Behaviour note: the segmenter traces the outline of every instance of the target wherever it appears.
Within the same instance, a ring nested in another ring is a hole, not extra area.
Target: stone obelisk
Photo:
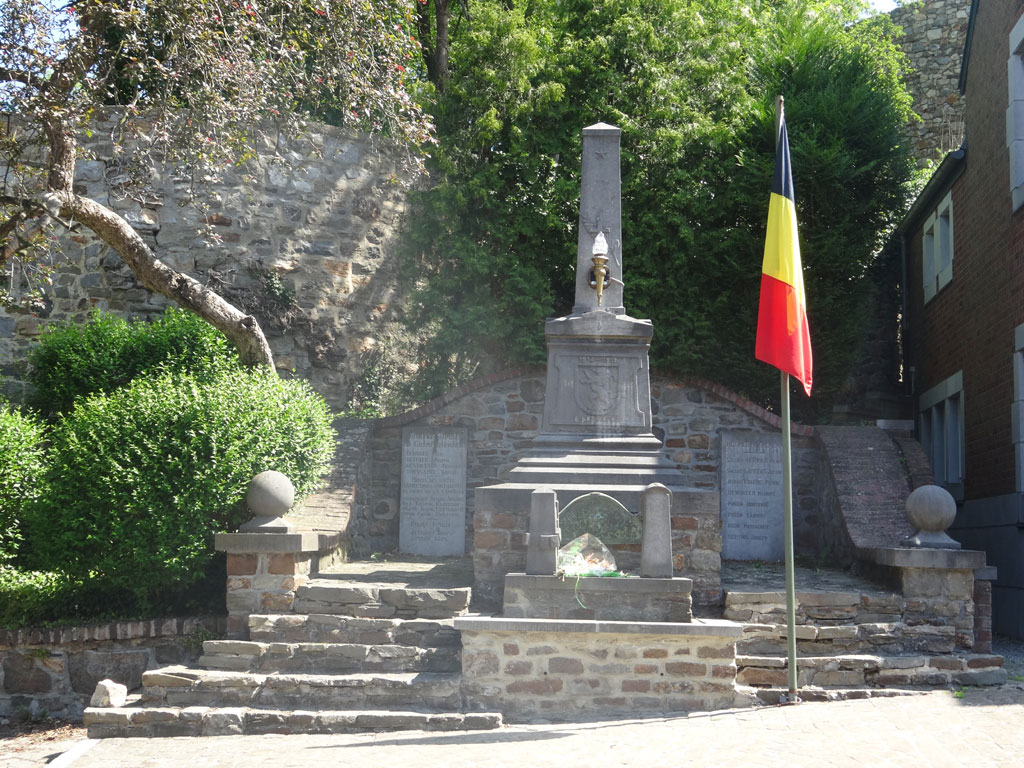
[[[653,434],[648,359],[653,329],[651,321],[629,317],[624,308],[619,155],[620,128],[601,123],[583,129],[582,179],[574,308],[570,315],[546,321],[545,330],[548,354],[545,402],[541,428],[528,449],[506,476],[506,482],[475,490],[475,525],[484,530],[500,515],[504,525],[514,518],[513,531],[527,532],[534,490],[554,491],[560,509],[581,496],[596,492],[612,497],[634,515],[640,516],[644,491],[653,484],[661,484],[670,495],[672,507],[684,507],[694,490],[685,487],[682,475],[663,453],[661,441]],[[491,603],[500,596],[505,573],[526,569],[525,546],[495,556],[493,552],[474,550],[475,597]],[[659,575],[666,563],[658,561]]]

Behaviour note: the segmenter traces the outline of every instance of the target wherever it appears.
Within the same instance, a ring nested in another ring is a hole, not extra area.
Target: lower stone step
[[[840,701],[873,698],[884,698],[900,696],[922,695],[932,692],[934,688],[926,687],[912,688],[908,687],[892,688],[876,688],[868,687],[846,688],[832,688],[826,689],[813,687],[801,688],[796,692],[800,702],[817,702]],[[782,703],[793,703],[788,701],[790,695],[787,687],[755,688],[752,693],[760,704],[775,705]]]
[[[320,734],[414,730],[437,731],[488,730],[502,727],[501,713],[477,713],[383,710],[297,710],[191,706],[187,707],[153,707],[87,708],[83,718],[90,738],[156,737],[279,734]]]
[[[395,644],[428,648],[461,647],[461,634],[453,627],[453,619],[412,619],[356,617],[314,613],[310,614],[254,614],[249,616],[249,640],[264,642],[316,642],[370,644]]]
[[[298,588],[292,609],[295,614],[335,614],[368,618],[447,619],[466,613],[470,600],[471,591],[469,587],[454,588],[417,588],[343,581],[329,578],[321,578],[313,580]]]
[[[204,653],[197,662],[200,666],[210,669],[271,672],[348,673],[369,672],[437,672],[454,673],[461,672],[461,656],[459,647],[425,648],[392,644],[376,645],[341,643],[270,643],[250,641],[206,641],[203,645]]]
[[[900,622],[882,622],[836,626],[796,625],[795,630],[798,654],[805,656],[818,656],[852,654],[868,654],[892,656],[908,654],[951,654],[957,647],[957,630],[956,626],[910,625]],[[743,655],[785,655],[788,630],[786,624],[745,624],[743,638],[737,642],[737,653]]]
[[[1007,672],[1002,667],[1002,656],[968,654],[930,656],[922,655],[886,656],[849,654],[837,656],[796,657],[798,687],[811,686],[824,689],[869,686],[876,688],[895,688],[906,686],[946,687],[952,685],[1000,685],[1007,680]],[[737,684],[759,687],[780,687],[788,685],[787,660],[785,656],[764,656],[736,655]]]
[[[445,673],[289,674],[202,670],[176,666],[144,673],[142,701],[147,704],[177,707],[256,707],[260,708],[346,710],[400,708],[404,710],[421,707],[441,711],[456,711],[461,708],[460,675]]]

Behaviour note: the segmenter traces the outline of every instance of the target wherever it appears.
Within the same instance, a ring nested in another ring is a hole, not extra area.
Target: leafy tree
[[[752,357],[765,222],[774,156],[773,106],[776,93],[786,95],[816,368],[816,403],[838,389],[855,349],[867,272],[885,231],[902,209],[912,166],[898,131],[910,116],[910,101],[901,80],[904,64],[887,20],[861,21],[864,4],[855,1],[763,0],[742,4],[719,0],[539,0],[510,9],[497,0],[470,3],[471,23],[450,39],[448,82],[433,104],[438,133],[434,187],[417,197],[408,267],[420,286],[409,321],[432,332],[418,351],[418,390],[427,397],[489,367],[543,361],[542,319],[571,309],[578,207],[581,128],[600,120],[622,127],[624,257],[627,311],[655,320],[653,363],[660,371],[707,375],[766,403],[777,393],[777,375]]]
[[[161,263],[125,219],[101,201],[82,197],[73,186],[75,167],[82,153],[78,142],[98,109],[114,108],[120,117],[111,139],[119,170],[119,194],[141,196],[154,167],[161,165],[198,182],[215,177],[224,166],[253,159],[257,147],[275,147],[277,136],[299,133],[310,116],[387,134],[411,149],[430,139],[430,123],[408,93],[407,67],[418,58],[412,4],[406,0],[148,0],[81,0],[53,10],[51,0],[5,0],[0,10],[0,111],[7,114],[0,131],[0,273],[7,273],[15,256],[27,273],[42,268],[56,228],[85,227],[114,248],[143,285],[203,317],[233,341],[246,364],[272,364],[271,352],[258,323],[196,280]],[[47,275],[35,272],[36,288]],[[14,301],[12,286],[5,303]]]

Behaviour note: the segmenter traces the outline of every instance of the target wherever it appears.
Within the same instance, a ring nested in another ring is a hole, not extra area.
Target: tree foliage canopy
[[[186,276],[173,272],[160,262],[121,216],[101,201],[85,199],[73,190],[75,166],[80,156],[79,136],[88,133],[97,109],[113,109],[120,118],[108,139],[115,159],[107,173],[115,194],[145,200],[154,167],[169,168],[177,179],[198,184],[216,178],[226,165],[243,165],[257,154],[275,159],[278,135],[299,133],[311,117],[387,135],[409,150],[431,140],[431,121],[409,94],[411,66],[419,61],[419,47],[411,32],[415,23],[412,0],[82,0],[62,6],[54,0],[6,0],[0,7],[0,208],[0,274],[11,274],[15,264],[36,288],[46,277],[41,273],[58,228],[85,227],[115,248],[143,284],[201,315],[236,342],[246,362],[271,362],[269,348],[255,322]],[[15,301],[15,279],[0,298],[7,305]],[[414,151],[408,155],[413,166],[423,160]]]
[[[816,401],[826,404],[841,384],[856,350],[866,298],[866,270],[876,257],[883,235],[904,208],[913,165],[899,132],[910,117],[910,99],[901,79],[906,67],[887,17],[861,21],[864,4],[853,0],[603,0],[536,0],[510,8],[498,0],[470,2],[471,22],[450,38],[447,83],[432,102],[440,142],[432,169],[437,184],[417,198],[408,266],[420,289],[409,320],[432,332],[418,353],[420,394],[428,397],[490,366],[543,362],[543,318],[571,309],[578,209],[581,129],[600,120],[622,128],[623,245],[627,312],[655,321],[652,366],[663,372],[706,375],[765,403],[777,392],[777,373],[752,357],[763,244],[774,157],[774,99],[785,94],[816,369]]]

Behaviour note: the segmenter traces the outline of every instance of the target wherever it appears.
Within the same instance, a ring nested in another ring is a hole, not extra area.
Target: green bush
[[[70,412],[76,398],[100,392],[110,392],[143,374],[150,374],[161,368],[190,372],[200,379],[208,378],[225,366],[237,363],[237,352],[221,333],[193,313],[172,306],[153,322],[128,322],[118,316],[96,311],[85,324],[62,323],[49,327],[28,356],[30,366],[27,378],[34,387],[27,404],[47,415]]]
[[[25,516],[32,565],[43,570],[61,570],[76,578],[94,578],[132,592],[139,612],[162,608],[201,578],[212,556],[213,534],[234,529],[245,519],[244,496],[251,477],[264,470],[278,470],[293,480],[298,498],[314,490],[328,466],[334,450],[334,434],[327,405],[303,382],[282,380],[269,371],[238,369],[223,370],[206,382],[188,373],[167,372],[152,378],[141,378],[114,392],[82,399],[53,429],[45,491]]]
[[[21,537],[19,524],[23,507],[37,496],[39,489],[39,480],[43,470],[43,426],[32,417],[23,413],[0,400],[0,564],[15,554]]]
[[[133,596],[129,591],[92,580],[74,579],[60,572],[40,572],[23,570],[0,563],[0,628],[8,629],[62,623],[120,618],[132,616]]]

